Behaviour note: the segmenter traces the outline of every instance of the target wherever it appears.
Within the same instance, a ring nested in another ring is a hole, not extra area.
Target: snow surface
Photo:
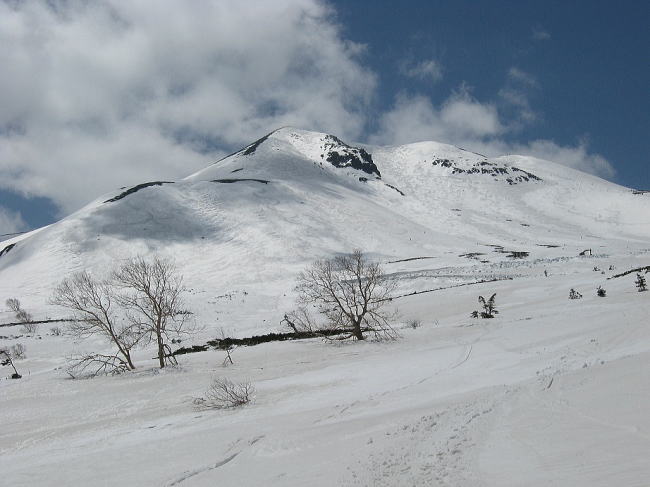
[[[0,379],[0,479],[8,485],[271,485],[646,486],[650,477],[650,381],[650,293],[636,292],[633,274],[611,279],[614,274],[650,264],[650,197],[556,164],[516,155],[492,159],[433,141],[398,147],[366,147],[382,177],[349,167],[339,168],[326,161],[332,140],[327,135],[287,128],[179,182],[146,187],[113,202],[105,202],[129,189],[115,190],[54,225],[1,243],[17,245],[0,257],[0,299],[15,297],[37,318],[63,318],[65,311],[47,304],[52,289],[64,276],[84,268],[100,276],[125,257],[156,252],[174,257],[189,289],[187,301],[204,330],[181,345],[199,344],[223,331],[234,337],[281,330],[280,319],[292,306],[295,274],[316,258],[360,248],[379,261],[398,286],[400,341],[333,344],[312,340],[273,343],[235,349],[233,366],[222,368],[223,352],[212,351],[180,356],[180,368],[157,371],[152,350],[138,350],[135,374],[70,381],[65,372],[65,357],[74,351],[102,349],[105,343],[52,335],[44,323],[35,335],[24,336],[19,327],[0,327],[0,347],[24,343],[28,358],[16,361],[22,380]],[[197,411],[192,403],[216,376],[251,381],[258,390],[253,404],[234,410]],[[495,294],[500,314],[493,320],[470,319],[469,312],[478,308],[477,297]],[[582,300],[567,300],[570,287],[584,293]],[[524,171],[540,178],[507,182]],[[595,296],[598,284],[607,289],[607,298]],[[524,258],[509,257],[509,251],[529,252]],[[419,329],[405,325],[411,319],[422,320]],[[10,312],[3,311],[0,322],[11,322]]]

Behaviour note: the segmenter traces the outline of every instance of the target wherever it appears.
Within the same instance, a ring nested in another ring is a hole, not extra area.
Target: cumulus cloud
[[[340,133],[356,139],[363,133],[366,109],[375,91],[375,75],[360,63],[364,47],[344,40],[328,6],[318,0],[278,0],[274,1],[198,0],[189,4],[167,0],[120,1],[116,0],[48,2],[42,1],[0,2],[0,65],[9,67],[0,78],[0,186],[20,192],[53,198],[66,212],[115,187],[152,179],[184,177],[237,145],[244,144],[278,126],[289,125]]]
[[[426,96],[398,93],[392,107],[378,116],[378,131],[368,135],[367,124],[377,92],[377,77],[363,62],[364,46],[344,40],[334,12],[324,0],[197,0],[190,4],[169,0],[126,2],[119,0],[63,0],[53,1],[25,0],[0,3],[0,65],[7,67],[0,78],[0,187],[20,194],[49,197],[66,213],[117,187],[146,181],[184,177],[232,150],[280,126],[289,125],[339,134],[349,140],[362,139],[381,144],[433,140],[504,153],[516,150],[560,161],[606,177],[613,173],[607,160],[589,154],[586,144],[563,148],[547,140],[517,146],[504,142],[518,127],[539,120],[528,99],[540,87],[533,76],[513,66],[502,89],[492,101],[479,101],[463,86],[437,106]],[[442,66],[431,58],[402,65],[402,74],[413,79],[436,81],[442,77]],[[6,228],[23,228],[18,215],[3,212]]]
[[[442,79],[443,73],[442,66],[436,60],[430,59],[429,60],[425,60],[415,63],[403,63],[400,67],[400,72],[407,77],[431,81],[438,81]]]
[[[491,104],[483,104],[474,99],[465,88],[450,96],[439,108],[434,107],[429,98],[421,95],[409,95],[403,93],[397,96],[394,106],[380,118],[378,131],[370,137],[371,143],[398,144],[427,140],[448,141],[469,138],[478,138],[498,134],[502,129],[495,106]]]
[[[11,237],[11,234],[27,230],[27,226],[19,214],[10,210],[0,206],[0,241],[4,240]]]
[[[612,178],[615,174],[613,166],[601,155],[589,152],[588,144],[586,140],[582,140],[573,146],[561,146],[554,142],[549,140],[536,140],[526,144],[513,146],[510,150],[518,154],[533,156],[542,159],[553,161],[581,171],[593,174],[608,179]]]
[[[396,145],[429,140],[447,143],[493,157],[510,154],[527,155],[551,161],[605,178],[612,178],[615,174],[614,168],[602,155],[590,153],[587,140],[581,140],[575,145],[563,146],[549,140],[535,140],[525,143],[513,141],[510,136],[516,130],[514,121],[505,119],[494,104],[481,102],[471,97],[465,89],[451,96],[437,108],[427,96],[401,94],[397,96],[393,107],[380,117],[378,130],[370,139],[371,143]]]

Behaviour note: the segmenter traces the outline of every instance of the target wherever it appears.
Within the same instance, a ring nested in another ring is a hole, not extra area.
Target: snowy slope
[[[124,188],[107,194],[56,224],[2,243],[14,246],[0,255],[0,300],[16,296],[35,317],[60,317],[64,312],[46,304],[53,286],[73,270],[88,269],[99,276],[121,259],[154,252],[173,257],[184,275],[190,307],[205,330],[184,345],[202,342],[222,329],[236,337],[278,330],[281,315],[293,306],[292,288],[296,273],[314,259],[359,247],[381,262],[398,285],[399,341],[331,345],[317,340],[272,343],[234,350],[235,365],[222,368],[222,352],[212,351],[181,356],[181,368],[156,371],[150,350],[138,350],[136,373],[78,381],[69,380],[64,371],[66,354],[104,346],[99,341],[74,342],[67,336],[53,336],[44,324],[34,336],[25,336],[18,327],[0,327],[0,347],[24,343],[28,358],[16,362],[24,377],[18,381],[0,379],[0,481],[13,486],[69,485],[398,486],[646,486],[650,473],[646,452],[650,451],[650,385],[645,372],[650,366],[650,293],[635,292],[634,273],[615,278],[616,273],[650,264],[650,197],[551,162],[517,156],[489,158],[448,145],[426,142],[397,147],[350,146],[330,135],[283,128],[183,180]],[[254,402],[240,410],[196,411],[191,403],[216,376],[252,381],[258,391]],[[477,296],[496,293],[499,313],[494,320],[472,320],[468,314],[478,307]],[[582,300],[567,300],[570,287],[585,294]],[[410,318],[423,321],[417,330],[405,325]],[[608,290],[605,299],[594,295],[599,284]],[[0,322],[12,318],[3,311]]]
[[[207,317],[215,312],[205,300],[237,290],[262,294],[259,301],[274,309],[290,288],[296,272],[314,259],[359,247],[384,262],[423,256],[436,257],[435,266],[473,264],[476,260],[458,256],[472,254],[491,263],[513,261],[498,249],[530,252],[530,258],[549,258],[576,254],[586,248],[606,248],[611,241],[642,249],[650,237],[650,198],[602,180],[546,161],[511,156],[492,160],[451,146],[429,142],[390,148],[349,146],[330,135],[285,128],[276,131],[223,160],[180,181],[150,183],[109,193],[67,218],[32,235],[2,244],[17,244],[0,257],[0,297],[20,296],[25,305],[40,315],[59,313],[45,304],[53,286],[64,276],[83,268],[101,274],[115,262],[136,255],[156,252],[173,256],[196,296],[193,306]],[[413,265],[394,266],[394,271],[409,271]],[[559,246],[562,252],[541,245]],[[277,324],[277,312],[269,318]],[[260,291],[258,282],[268,283]]]

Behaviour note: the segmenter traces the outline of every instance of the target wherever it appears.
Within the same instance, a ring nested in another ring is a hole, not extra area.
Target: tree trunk
[[[161,369],[165,367],[165,352],[162,337],[160,334],[157,334],[158,353],[159,363]]]
[[[357,340],[364,340],[364,337],[361,328],[361,319],[358,319],[353,321],[353,334]]]
[[[133,365],[132,360],[130,354],[130,352],[125,352],[124,354],[128,365],[131,370],[135,370],[135,366]]]

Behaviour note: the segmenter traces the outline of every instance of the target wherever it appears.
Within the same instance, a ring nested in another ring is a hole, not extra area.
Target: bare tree
[[[362,341],[365,337],[363,333],[372,333],[377,339],[395,339],[397,335],[389,322],[395,316],[386,309],[396,284],[386,278],[380,265],[369,261],[360,250],[355,250],[352,254],[316,261],[313,265],[298,276],[296,289],[299,308],[286,316],[296,329],[300,328],[305,331],[314,331],[315,325],[307,309],[312,306],[325,318],[329,329],[340,331],[340,338],[355,338]]]
[[[23,331],[26,333],[34,333],[36,330],[36,324],[32,323],[33,318],[31,314],[27,312],[22,308],[19,300],[15,298],[11,298],[6,300],[6,305],[9,309],[15,313],[15,317],[18,322],[23,323]]]
[[[73,336],[82,339],[95,335],[103,336],[117,348],[115,355],[88,354],[72,358],[72,370],[81,371],[92,365],[97,365],[99,370],[90,375],[95,375],[101,371],[112,371],[131,370],[135,369],[131,356],[131,351],[138,342],[140,337],[138,328],[133,326],[130,322],[118,324],[118,318],[115,313],[114,306],[116,302],[116,295],[109,281],[96,281],[88,272],[80,272],[66,279],[56,288],[50,302],[73,311],[73,320],[69,327],[69,331]]]
[[[25,358],[26,354],[26,348],[23,344],[19,343],[17,343],[11,347],[11,354],[12,358],[19,360],[21,360]]]
[[[20,379],[22,376],[18,372],[14,364],[12,355],[10,351],[5,348],[0,348],[0,366],[5,366],[9,365],[13,368],[14,372],[11,376],[12,379]]]
[[[227,367],[229,364],[234,366],[234,361],[233,361],[231,353],[236,347],[234,344],[227,342],[226,338],[227,338],[223,327],[220,327],[218,335],[219,349],[226,351],[226,356],[223,361],[222,364],[223,367]]]
[[[125,309],[127,318],[133,329],[137,329],[140,337],[150,343],[155,342],[157,346],[158,359],[160,368],[164,368],[167,363],[176,364],[176,360],[167,344],[170,334],[178,334],[192,330],[187,330],[187,317],[191,314],[183,308],[182,296],[184,289],[181,277],[171,261],[155,257],[150,261],[140,257],[128,261],[115,272],[113,278],[116,286],[120,288],[118,299],[121,306]]]

